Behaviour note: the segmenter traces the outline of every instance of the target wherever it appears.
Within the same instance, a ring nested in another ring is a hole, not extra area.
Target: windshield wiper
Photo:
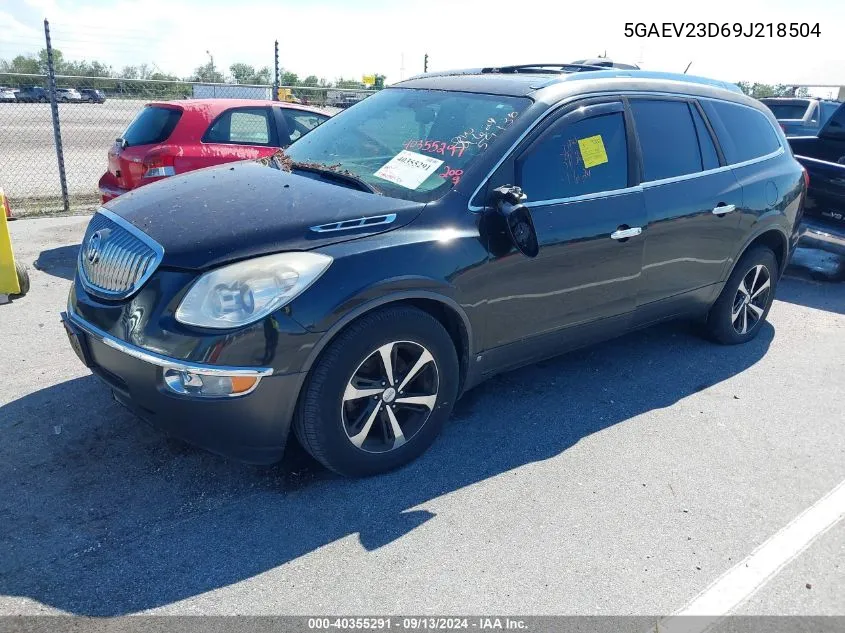
[[[317,173],[329,180],[331,180],[348,185],[352,185],[358,189],[369,193],[380,194],[381,192],[368,183],[353,174],[347,170],[340,171],[338,166],[333,166],[310,162],[309,163],[295,162],[290,163],[291,169]]]

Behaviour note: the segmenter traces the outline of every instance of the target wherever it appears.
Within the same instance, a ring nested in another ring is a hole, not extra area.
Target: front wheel
[[[427,313],[409,306],[398,306],[378,310],[355,321],[328,346],[312,370],[301,397],[294,423],[294,430],[302,446],[328,468],[345,476],[362,476],[382,473],[406,464],[422,454],[433,442],[451,412],[458,391],[459,369],[456,351],[451,338],[439,321]]]
[[[706,329],[711,338],[722,344],[738,344],[748,342],[758,334],[767,316],[772,304],[779,275],[779,268],[774,253],[768,247],[758,246],[745,253],[740,259],[718,298],[711,308],[706,321]]]

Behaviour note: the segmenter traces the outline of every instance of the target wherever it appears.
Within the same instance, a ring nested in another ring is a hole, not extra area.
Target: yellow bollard
[[[2,189],[0,189],[0,295],[15,295],[22,294],[21,282],[19,279],[19,270],[15,263],[7,221],[7,215],[8,203]]]

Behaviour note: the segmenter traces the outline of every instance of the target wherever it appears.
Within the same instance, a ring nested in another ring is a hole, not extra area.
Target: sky
[[[724,80],[813,85],[845,85],[845,0],[711,0],[701,3],[659,0],[597,0],[589,2],[558,2],[529,0],[247,0],[0,0],[0,58],[9,59],[19,53],[34,53],[44,46],[43,19],[49,18],[54,46],[62,50],[66,59],[98,59],[118,69],[142,63],[184,77],[213,56],[215,65],[226,69],[234,62],[273,67],[273,40],[280,40],[280,66],[304,76],[313,74],[333,81],[339,77],[360,79],[363,74],[384,73],[389,83],[423,72],[423,56],[428,53],[430,70],[540,62],[564,62],[605,53],[614,60],[637,63],[643,68],[681,73],[691,61],[690,73]],[[818,24],[822,36],[805,38],[688,38],[624,37],[627,22],[651,24],[701,22],[728,23],[777,22]]]

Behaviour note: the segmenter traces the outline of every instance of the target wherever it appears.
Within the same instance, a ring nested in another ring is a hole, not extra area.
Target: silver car
[[[83,99],[80,93],[76,89],[70,88],[56,88],[56,97],[57,101],[62,102],[82,102]]]

